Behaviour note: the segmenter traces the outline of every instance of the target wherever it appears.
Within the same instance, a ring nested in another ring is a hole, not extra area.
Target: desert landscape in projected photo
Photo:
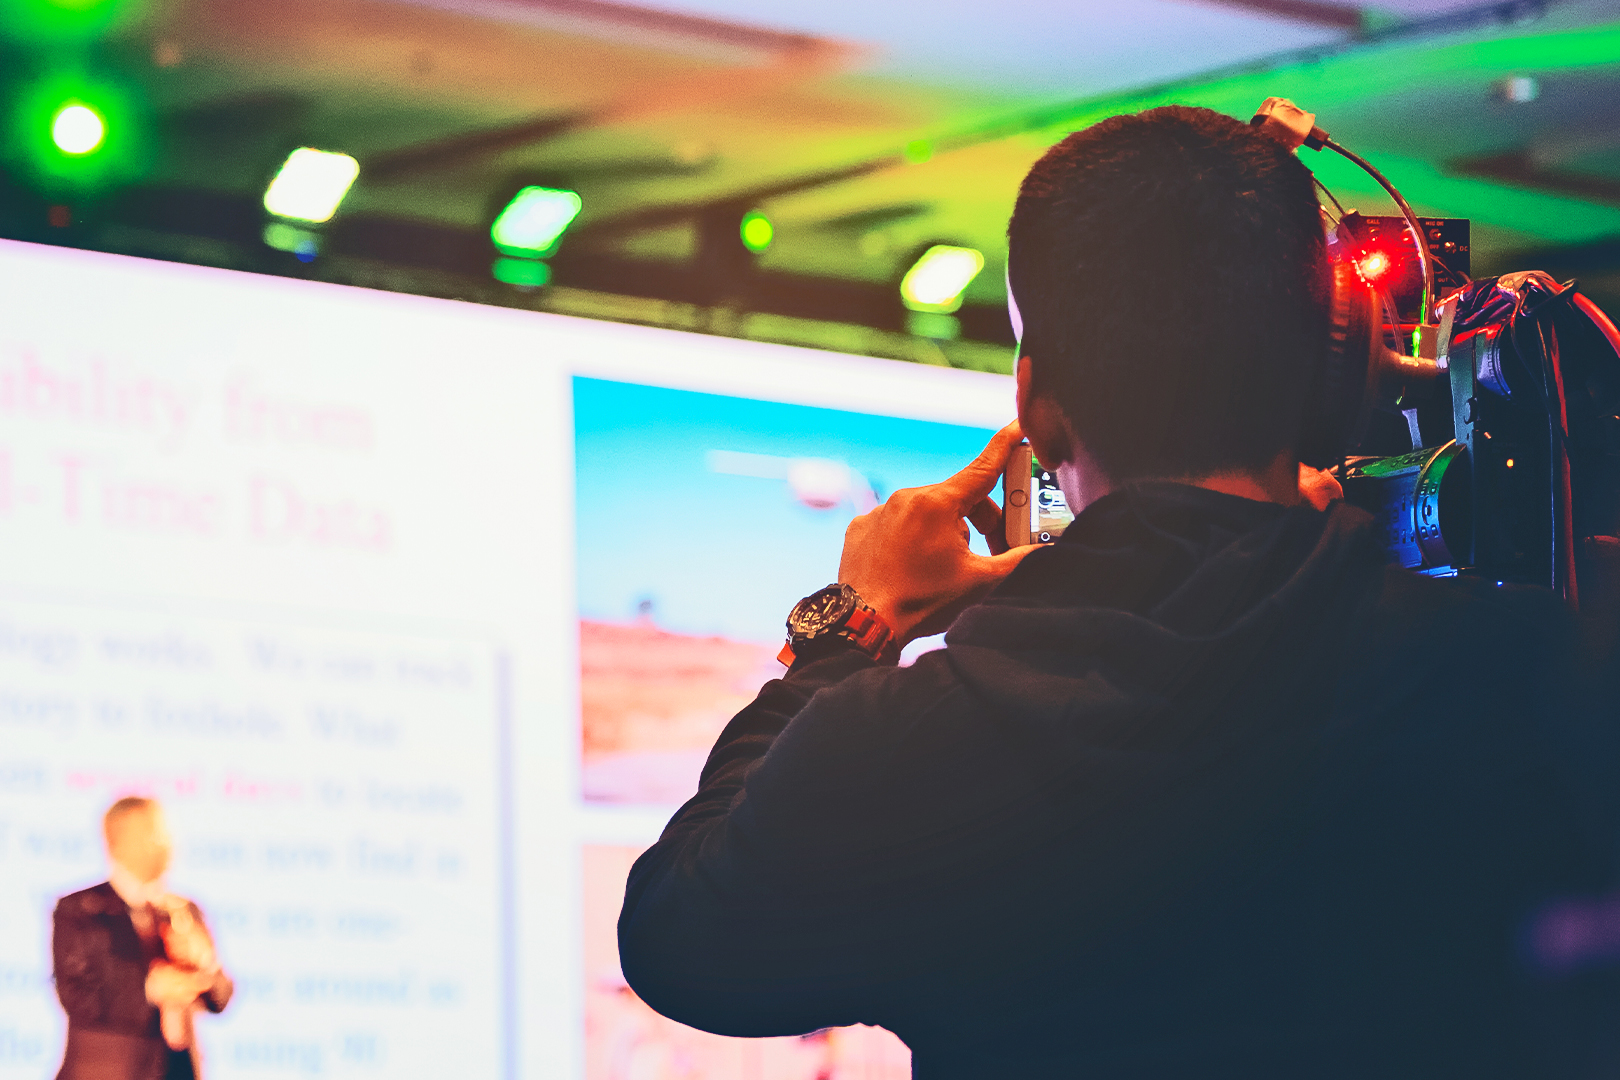
[[[895,1035],[883,1029],[863,1026],[829,1029],[804,1036],[757,1039],[730,1038],[699,1031],[662,1017],[642,1002],[624,981],[618,963],[616,921],[629,869],[642,848],[592,845],[583,849],[586,1045],[586,1080],[910,1080],[910,1051]]]
[[[582,797],[592,804],[678,805],[694,795],[704,760],[727,722],[785,669],[775,660],[783,642],[786,616],[796,601],[835,576],[847,524],[896,488],[938,481],[979,452],[988,431],[959,425],[576,376],[572,379],[576,470],[574,487],[581,713]]]
[[[583,738],[583,793],[589,801],[679,803],[694,794],[703,762],[724,725],[753,698],[762,684],[784,672],[775,658],[781,646],[671,633],[644,618],[625,625],[587,620],[580,621],[581,703]]]

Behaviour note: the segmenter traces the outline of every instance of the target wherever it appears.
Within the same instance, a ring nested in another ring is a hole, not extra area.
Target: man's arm
[[[877,667],[877,663],[849,644],[835,642],[814,657],[798,658],[785,678],[765,683],[755,700],[733,718],[719,736],[701,772],[698,793],[681,808],[665,828],[663,839],[688,835],[706,823],[726,817],[743,788],[746,777],[757,761],[767,753],[785,726],[806,706],[816,691],[835,684],[856,671]]]
[[[90,923],[68,897],[58,902],[53,913],[52,951],[53,955],[53,976],[58,997],[69,1019],[75,1022],[92,1024],[106,1019],[105,976],[98,968],[96,955],[92,955]]]
[[[234,990],[234,984],[220,966],[212,937],[199,907],[192,901],[172,897],[170,918],[164,941],[172,972],[169,990],[161,996],[172,996],[188,1005],[196,1000],[211,1012],[219,1013],[226,1007]],[[148,997],[158,1001],[153,995],[149,977]]]
[[[225,1009],[234,993],[234,983],[222,969],[216,969],[212,983],[202,995],[200,999],[205,1008],[212,1013],[220,1013]]]
[[[872,878],[841,858],[872,842],[864,827],[874,814],[869,796],[882,800],[868,773],[892,734],[881,722],[888,674],[853,647],[834,645],[796,662],[786,678],[769,684],[724,730],[703,771],[699,790],[632,870],[619,926],[624,976],[643,998],[664,1014],[705,1029],[740,1035],[783,1034],[862,1020],[874,979],[871,948],[895,935],[879,929],[879,897],[851,901]],[[851,522],[839,574],[889,622],[900,642],[945,628],[960,610],[982,597],[1033,548],[983,557],[969,552],[966,520],[991,538],[1000,532],[1000,511],[988,497],[1021,433],[1011,424],[970,467],[938,486],[898,492],[884,506]],[[748,788],[766,758],[776,762],[768,794]],[[807,731],[782,748],[782,733],[795,722]]]
[[[199,998],[201,1004],[212,1013],[220,1013],[225,1009],[234,993],[234,983],[220,966],[211,933],[208,929],[202,913],[195,903],[188,901],[189,911],[194,923],[207,943],[206,962],[200,973],[209,979],[206,988],[202,989]]]
[[[838,913],[827,909],[823,921],[806,901],[816,888],[817,867],[792,857],[804,838],[772,834],[739,811],[749,802],[747,784],[784,730],[821,691],[877,664],[848,645],[811,659],[800,658],[784,679],[772,681],[724,729],[703,771],[699,792],[674,816],[657,843],[639,858],[631,870],[618,929],[624,977],[643,999],[664,1015],[703,1029],[736,1035],[790,1034],[860,1021],[847,993],[834,1004],[828,992],[845,981],[836,974],[850,941],[832,940]],[[799,765],[834,773],[837,762],[822,760]]]

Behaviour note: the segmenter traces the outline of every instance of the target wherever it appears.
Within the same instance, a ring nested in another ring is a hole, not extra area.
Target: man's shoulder
[[[924,653],[908,666],[880,665],[861,667],[818,689],[791,725],[788,742],[819,743],[830,740],[837,745],[867,745],[872,748],[891,744],[923,717],[950,710],[965,687],[946,661],[946,649]]]
[[[121,913],[126,907],[108,882],[103,883],[65,895],[58,900],[56,909],[58,916],[89,916]]]
[[[1397,569],[1387,571],[1376,603],[1348,645],[1343,675],[1367,687],[1378,685],[1429,701],[1422,711],[1435,723],[1463,722],[1477,736],[1486,720],[1505,737],[1529,737],[1549,723],[1586,722],[1590,712],[1585,703],[1592,675],[1583,661],[1579,622],[1564,601],[1549,589],[1471,577],[1433,578]]]
[[[883,665],[859,670],[828,689],[829,693],[870,703],[874,708],[890,714],[898,709],[912,714],[932,710],[962,690],[962,683],[947,661],[947,649],[943,647],[923,652],[903,666]]]

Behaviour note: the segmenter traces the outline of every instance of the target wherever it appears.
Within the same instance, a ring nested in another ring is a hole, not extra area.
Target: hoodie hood
[[[1180,483],[1132,484],[1089,505],[1053,547],[1029,555],[988,600],[964,613],[947,636],[949,662],[972,691],[997,710],[1049,724],[1084,714],[1087,742],[1184,738],[1210,719],[1235,688],[1262,686],[1276,696],[1297,693],[1307,677],[1319,687],[1323,666],[1334,664],[1334,642],[1344,634],[1352,608],[1375,595],[1387,562],[1366,514],[1339,502],[1326,512],[1259,502]],[[1141,719],[1174,715],[1175,730],[1143,727]]]

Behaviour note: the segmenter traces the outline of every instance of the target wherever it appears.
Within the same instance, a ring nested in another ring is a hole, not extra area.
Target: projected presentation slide
[[[1000,377],[0,241],[0,1080],[44,1080],[60,1067],[66,1021],[52,982],[51,915],[58,898],[107,880],[100,816],[117,797],[141,793],[164,804],[176,848],[166,887],[200,906],[237,993],[223,1014],[197,1017],[196,1038],[206,1077],[572,1078],[905,1076],[908,1053],[887,1031],[861,1027],[776,1040],[720,1039],[659,1018],[636,999],[619,974],[613,931],[628,866],[692,789],[717,730],[774,673],[786,610],[835,576],[844,525],[897,487],[934,481],[962,466],[1012,413],[1011,381]]]
[[[799,598],[836,579],[843,534],[850,521],[896,489],[938,482],[980,453],[991,432],[980,428],[583,378],[574,379],[583,770],[584,797],[609,802],[681,803],[695,793],[702,762],[726,722],[752,699],[763,682],[784,672],[776,658],[785,640],[785,616]]]

